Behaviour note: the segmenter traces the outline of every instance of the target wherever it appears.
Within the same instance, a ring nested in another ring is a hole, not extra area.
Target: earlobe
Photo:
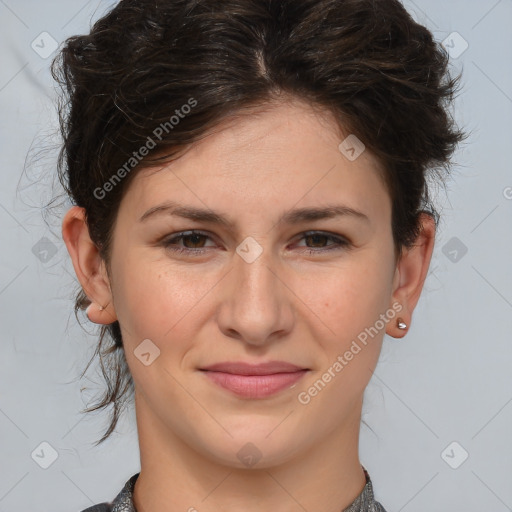
[[[402,307],[399,314],[399,318],[396,323],[391,322],[385,333],[396,338],[404,337],[410,325],[413,311],[417,304],[427,275],[433,251],[435,239],[435,222],[432,216],[426,213],[421,213],[419,220],[421,227],[420,233],[412,247],[404,249],[403,253],[397,265],[393,281],[393,291],[391,303],[399,303]],[[405,324],[405,328],[399,325],[399,323]]]
[[[90,302],[92,303],[87,307],[85,312],[87,317],[90,321],[94,323],[107,325],[112,323],[118,319],[114,315],[114,318],[109,311],[108,305],[104,307],[94,302]]]
[[[104,263],[95,244],[91,239],[85,217],[85,209],[74,205],[65,215],[62,222],[62,236],[72,260],[73,267],[80,283],[91,303],[87,310],[87,315],[92,322],[102,324],[109,324],[117,320],[112,303],[111,289]]]

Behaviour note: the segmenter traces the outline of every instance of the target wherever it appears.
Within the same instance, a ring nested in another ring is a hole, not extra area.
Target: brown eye
[[[164,240],[162,244],[165,248],[178,253],[187,253],[191,255],[199,255],[204,253],[208,247],[204,245],[207,240],[212,238],[205,233],[194,231],[187,231],[178,233],[171,237]],[[314,231],[304,233],[301,239],[306,241],[306,247],[311,248],[305,250],[310,254],[320,254],[328,251],[347,248],[351,245],[349,241],[344,238],[328,233]],[[178,245],[182,242],[183,246]]]
[[[163,241],[162,245],[166,248],[180,253],[185,252],[192,254],[196,253],[202,254],[205,248],[204,244],[205,240],[211,238],[202,232],[188,231],[179,233],[176,235]],[[179,241],[183,241],[185,247],[178,246]]]
[[[302,239],[306,241],[308,247],[317,247],[319,250],[307,250],[307,252],[311,254],[316,253],[320,253],[324,252],[348,247],[351,244],[345,239],[328,233],[320,232],[306,232],[302,238]],[[335,243],[328,245],[324,245],[329,240]]]

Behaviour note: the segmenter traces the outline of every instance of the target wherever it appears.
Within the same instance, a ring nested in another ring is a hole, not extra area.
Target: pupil
[[[313,235],[309,235],[309,239],[310,238],[317,241],[318,243],[318,238],[320,238],[320,239],[324,237],[324,235],[315,234]]]
[[[198,238],[200,239],[202,235],[196,234],[191,234],[193,235],[189,235],[189,239],[192,239],[192,244],[195,245],[199,243]]]

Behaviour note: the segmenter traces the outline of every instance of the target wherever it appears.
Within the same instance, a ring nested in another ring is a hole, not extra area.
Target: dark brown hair
[[[58,162],[59,179],[73,203],[85,209],[90,236],[109,268],[112,235],[120,202],[135,173],[140,167],[163,162],[153,155],[175,158],[179,150],[199,140],[223,120],[252,108],[264,107],[287,96],[330,111],[345,132],[356,135],[381,163],[392,203],[392,231],[397,254],[414,243],[419,233],[418,213],[426,211],[439,221],[428,194],[428,177],[434,173],[442,180],[450,168],[450,159],[458,143],[466,137],[457,127],[448,111],[461,77],[452,78],[448,70],[448,55],[427,28],[415,22],[398,0],[123,0],[93,26],[89,34],[68,38],[52,65],[52,73],[63,89],[59,112],[63,143]],[[97,445],[112,434],[127,396],[134,388],[124,354],[119,322],[102,326],[96,351],[108,386],[101,400],[87,412],[114,404],[110,426]],[[148,143],[150,137],[157,149],[143,159],[141,165],[130,158]],[[91,302],[81,288],[75,300],[75,315]],[[105,351],[100,351],[105,340],[111,342]]]

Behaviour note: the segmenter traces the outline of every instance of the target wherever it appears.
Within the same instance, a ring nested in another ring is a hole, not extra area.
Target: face
[[[113,239],[110,283],[115,314],[121,325],[127,361],[135,383],[138,412],[209,459],[240,467],[239,449],[251,442],[264,457],[259,467],[289,460],[356,420],[364,393],[378,359],[387,323],[396,323],[392,300],[396,266],[391,227],[391,202],[376,161],[367,150],[351,162],[337,147],[349,133],[339,133],[332,119],[301,103],[288,103],[222,125],[177,160],[161,168],[139,170],[121,202]],[[258,377],[234,377],[224,372],[203,371],[206,367],[223,362],[265,363],[271,361],[287,362],[305,371]],[[216,214],[227,221],[174,214],[172,208],[149,212],[157,206],[172,202],[174,207],[193,208]],[[329,208],[339,208],[337,216],[289,215],[296,210]]]

